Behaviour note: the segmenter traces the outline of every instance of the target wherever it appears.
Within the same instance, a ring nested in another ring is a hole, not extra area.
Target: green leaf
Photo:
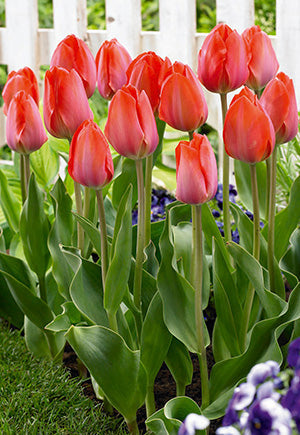
[[[122,338],[116,333],[106,328],[98,326],[84,327],[80,327],[72,326],[69,330],[66,335],[69,342],[81,360],[86,366],[94,378],[101,388],[111,404],[124,416],[127,421],[132,422],[136,417],[137,410],[143,403],[146,395],[147,375],[142,363],[140,361],[140,352],[130,350],[127,346]]]
[[[5,253],[0,253],[0,270],[5,272],[9,274],[29,288],[32,293],[36,293],[36,281],[34,277],[27,264],[21,259]]]
[[[101,240],[99,228],[96,227],[91,221],[84,217],[77,214],[77,213],[73,212],[73,214],[77,222],[81,225],[85,232],[89,237],[99,257],[101,256]]]
[[[62,304],[62,313],[56,316],[55,319],[46,326],[46,329],[55,332],[67,331],[72,324],[76,324],[80,323],[82,319],[79,311],[75,306],[73,302],[69,301]]]
[[[118,209],[119,204],[129,185],[132,184],[133,188],[132,197],[132,207],[134,206],[137,200],[137,189],[136,174],[136,170],[135,161],[131,159],[127,158],[123,158],[122,165],[122,170],[120,174],[114,180],[112,188],[112,203],[115,209]]]
[[[243,204],[247,210],[253,211],[252,192],[250,172],[250,166],[246,163],[238,160],[234,160],[234,169],[236,184],[240,200]],[[259,208],[261,216],[263,219],[267,220],[266,211],[267,185],[267,179],[266,162],[260,162],[256,164],[257,179],[259,198]]]
[[[52,359],[50,349],[47,340],[46,336],[42,329],[41,329],[29,320],[27,316],[25,316],[24,327],[24,333],[26,345],[28,349],[36,358],[40,358],[50,360]]]
[[[7,222],[10,228],[14,232],[19,232],[19,219],[21,211],[21,204],[16,198],[8,184],[7,179],[2,170],[0,170],[0,203]]]
[[[0,298],[1,302],[0,307],[0,316],[16,327],[20,329],[23,325],[24,320],[24,316],[12,295],[6,282],[4,276],[3,277],[0,272]]]
[[[30,155],[30,163],[33,170],[36,176],[37,181],[44,189],[48,186],[57,174],[59,167],[59,157],[57,153],[53,151],[50,145],[48,140],[41,148]]]
[[[287,249],[289,244],[289,240],[291,235],[299,223],[300,219],[300,209],[299,205],[300,201],[300,175],[294,182],[291,189],[289,203],[287,207],[283,210],[278,213],[275,217],[275,258],[279,261],[285,253]],[[263,229],[263,234],[267,240],[268,228],[267,224]]]
[[[193,366],[189,352],[185,345],[174,337],[173,337],[170,345],[168,351],[165,361],[177,385],[181,387],[185,387],[192,383],[193,370]]]
[[[171,233],[169,219],[168,214],[160,241],[161,259],[160,269],[158,273],[157,284],[163,303],[164,320],[170,332],[173,335],[185,344],[191,352],[197,353],[198,349],[196,333],[195,312],[194,304],[195,300],[194,289],[186,279],[175,270],[176,262],[174,259],[174,248],[169,238]],[[205,340],[206,346],[209,342],[208,334],[206,329],[206,335]]]
[[[213,281],[214,295],[216,310],[219,326],[218,330],[221,334],[232,356],[240,354],[239,339],[239,333],[241,325],[243,312],[241,306],[239,293],[222,252],[219,241],[215,240],[214,242],[213,257]]]
[[[151,302],[146,316],[143,325],[141,337],[141,360],[147,372],[148,385],[153,385],[156,376],[166,356],[172,337],[165,325],[163,319],[162,303],[158,291]]]
[[[28,196],[24,204],[20,221],[20,233],[23,245],[24,253],[30,268],[40,277],[44,276],[49,265],[50,253],[47,244],[47,240],[50,227],[48,219],[44,211],[43,204],[44,204],[43,193],[38,187],[33,173],[29,181],[28,192]]]
[[[291,273],[297,277],[299,281],[300,279],[300,230],[298,227],[293,233],[290,239],[291,244],[286,253],[282,259],[280,263],[281,268],[285,271],[287,271]]]
[[[129,277],[131,265],[132,237],[132,214],[131,216],[132,187],[129,186],[120,203],[116,219],[113,241],[112,240],[111,261],[107,273],[105,284],[104,301],[104,305],[107,311],[113,314],[117,311],[124,296]]]
[[[58,290],[66,300],[70,300],[69,289],[73,277],[73,272],[60,248],[59,244],[67,245],[71,245],[74,225],[71,212],[72,206],[72,200],[68,194],[62,181],[59,177],[50,194],[53,202],[53,204],[55,215],[55,219],[50,230],[48,240],[48,245],[52,261],[52,272],[58,286]]]
[[[262,305],[266,312],[269,318],[279,314],[285,306],[285,302],[278,296],[276,294],[272,293],[264,288],[263,272],[261,267],[257,260],[242,247],[232,242],[227,244],[229,251],[235,261],[247,276],[253,285]]]

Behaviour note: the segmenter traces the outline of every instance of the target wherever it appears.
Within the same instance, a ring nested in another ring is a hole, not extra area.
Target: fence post
[[[159,45],[159,54],[163,57],[168,56],[173,61],[177,60],[190,65],[195,71],[197,64],[196,41],[196,5],[195,0],[159,0],[159,20],[160,24]]]
[[[140,53],[141,49],[141,0],[106,0],[106,15],[107,39],[117,38],[120,43],[127,49],[132,57],[134,57]]]
[[[299,50],[300,36],[300,4],[299,0],[291,0],[287,1],[281,0],[277,0],[276,9],[276,35],[277,33],[276,49],[278,59],[280,66],[280,71],[284,71],[289,77],[293,79],[296,93],[298,108],[300,108],[300,58],[296,51]]]
[[[217,12],[217,23],[224,22],[234,29],[241,33],[248,27],[252,26],[254,23],[254,0],[216,0]]]

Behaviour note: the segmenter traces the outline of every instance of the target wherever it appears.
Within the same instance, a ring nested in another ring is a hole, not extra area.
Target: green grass
[[[101,410],[101,405],[94,404],[91,400],[85,397],[78,379],[71,379],[65,368],[46,361],[38,360],[32,357],[26,349],[24,339],[18,331],[11,332],[1,324],[0,320],[0,433],[4,435],[49,435],[53,434],[76,435],[122,435],[126,434],[125,423],[120,419],[114,419],[105,415]]]

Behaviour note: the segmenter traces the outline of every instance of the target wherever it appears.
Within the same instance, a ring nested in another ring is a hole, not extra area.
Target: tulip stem
[[[270,155],[270,157],[266,159],[266,171],[267,183],[266,202],[266,211],[265,216],[267,220],[269,217],[270,203],[271,185],[271,175],[272,177],[271,170],[272,163],[271,161],[272,157]]]
[[[146,405],[146,412],[148,419],[156,410],[155,402],[154,389],[154,385],[152,384],[147,386],[147,391],[145,403]]]
[[[76,207],[77,212],[81,217],[83,212],[82,207],[82,203],[81,188],[80,184],[75,181],[74,182],[74,188]],[[77,246],[79,249],[81,253],[81,255],[83,255],[84,249],[84,234],[83,229],[79,223],[77,223]]]
[[[98,208],[99,222],[100,227],[101,247],[101,267],[102,275],[103,293],[105,289],[105,282],[107,273],[108,265],[108,253],[107,238],[107,234],[105,214],[104,203],[102,189],[96,189],[96,195]]]
[[[231,241],[231,226],[230,221],[229,198],[229,157],[226,153],[224,143],[223,146],[223,202],[223,212],[224,230],[224,234],[225,242]],[[227,93],[223,94],[220,94],[221,100],[222,113],[223,127],[224,125],[225,119],[227,111]]]
[[[90,188],[85,186],[84,189],[83,209],[83,218],[84,216],[87,220],[89,217],[90,208],[91,196],[91,192]],[[89,252],[89,248],[90,244],[89,240],[87,240],[87,243],[83,245],[86,246],[86,249],[83,256],[86,258],[87,258]],[[86,232],[84,230],[84,240],[85,242],[87,238],[88,239]]]
[[[126,423],[130,434],[135,435],[139,435],[140,432],[139,431],[136,419],[132,421],[130,421],[130,422],[126,420]]]
[[[28,192],[28,187],[30,176],[30,156],[29,154],[25,154],[24,156],[24,160],[25,178],[26,188],[26,192]]]
[[[141,308],[141,296],[142,274],[142,269],[144,257],[143,251],[144,249],[145,234],[144,233],[145,227],[144,223],[145,217],[144,185],[143,174],[143,163],[141,159],[138,160],[136,160],[137,181],[138,189],[138,216],[137,237],[136,258],[133,296],[134,294],[134,302],[138,310],[142,309]]]
[[[255,259],[259,261],[260,253],[260,225],[259,206],[258,187],[257,183],[256,164],[250,164],[251,182],[252,190],[253,212],[253,255]],[[250,282],[248,288],[248,289],[244,306],[244,321],[242,325],[241,333],[242,345],[242,349],[245,350],[247,342],[247,334],[249,326],[250,318],[255,292],[254,286]]]
[[[202,229],[202,213],[201,205],[192,205],[193,241],[193,257],[194,261],[193,274],[193,284],[195,291],[195,314],[198,354],[200,369],[202,400],[202,407],[203,409],[207,407],[209,403],[209,385],[206,352],[204,340],[204,326],[203,328],[204,321],[202,309],[202,291],[203,269],[203,252]]]
[[[149,243],[151,239],[151,214],[152,192],[152,178],[153,158],[153,154],[152,154],[146,157],[145,185],[145,245],[146,247]]]
[[[46,290],[45,275],[41,275],[43,276],[38,276],[39,288],[40,297],[43,301],[47,303],[47,294]]]
[[[193,140],[193,136],[194,130],[192,130],[188,132],[189,136],[189,139],[190,141]]]
[[[20,179],[21,189],[22,199],[22,203],[23,205],[25,201],[27,196],[27,190],[25,176],[25,166],[24,155],[22,154],[20,154]]]
[[[275,237],[275,224],[276,202],[276,173],[277,151],[276,145],[271,156],[270,185],[269,207],[268,224],[268,263],[269,279],[270,291],[275,293],[275,285],[274,262],[274,255],[275,247],[274,243]]]

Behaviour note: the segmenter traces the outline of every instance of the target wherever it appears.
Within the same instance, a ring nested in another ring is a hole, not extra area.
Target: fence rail
[[[163,57],[168,56],[172,61],[177,60],[188,63],[195,71],[198,53],[206,34],[196,32],[196,0],[159,0],[159,31],[141,31],[141,9],[140,0],[106,0],[106,30],[87,30],[86,0],[53,0],[53,19],[54,25],[52,29],[39,29],[37,0],[6,0],[6,27],[0,28],[0,64],[8,65],[8,71],[15,70],[28,65],[38,74],[41,65],[49,64],[51,56],[58,42],[68,34],[73,33],[85,40],[95,55],[103,41],[115,37],[127,48],[133,57],[143,51],[152,50]],[[300,102],[300,58],[299,54],[300,38],[300,0],[276,0],[276,35],[272,39],[282,71],[286,72],[294,81],[297,95],[298,107]],[[240,32],[254,23],[254,0],[216,0],[217,12],[217,22],[225,22]],[[218,97],[206,91],[209,110],[208,122],[216,128],[221,129],[221,120]],[[5,120],[1,109],[0,112],[0,145],[5,144]]]

